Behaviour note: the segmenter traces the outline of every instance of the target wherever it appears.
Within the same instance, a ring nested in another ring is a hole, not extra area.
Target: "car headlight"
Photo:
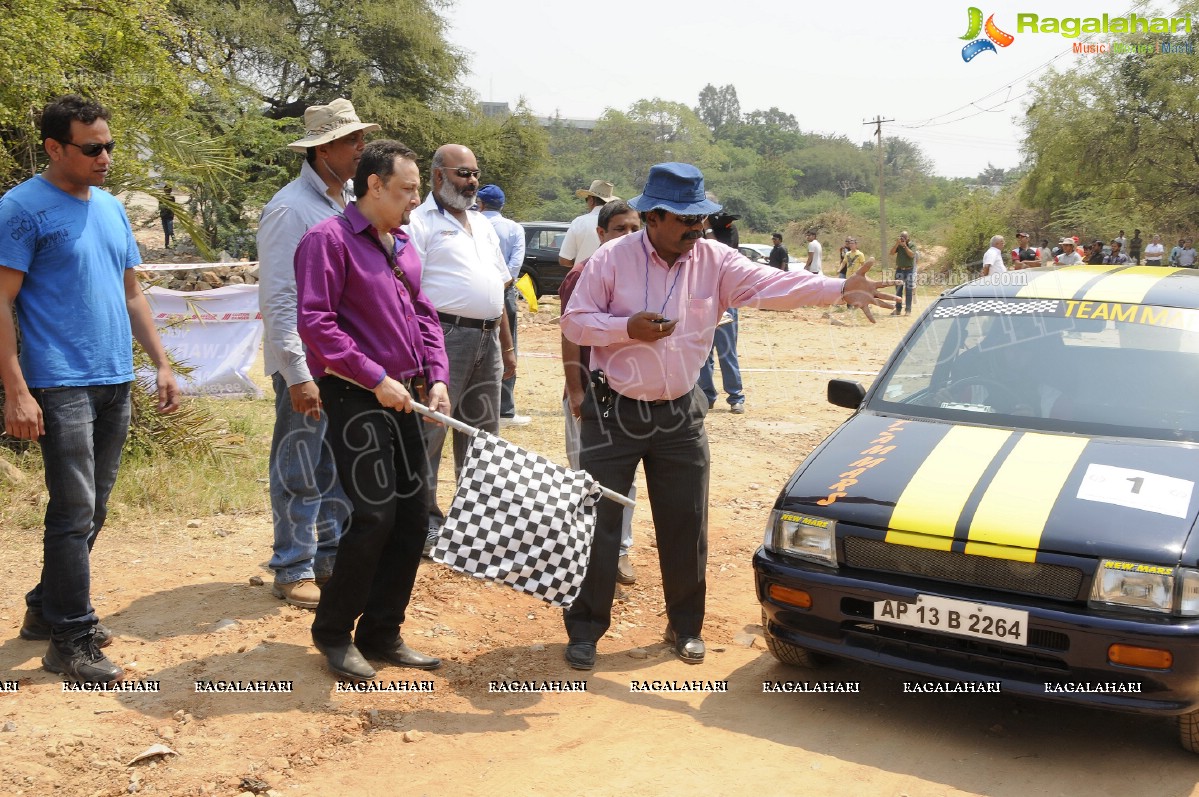
[[[777,510],[772,510],[767,530],[765,544],[768,549],[775,552],[801,558],[831,566],[836,567],[835,532],[836,521],[827,519]]]
[[[1168,613],[1173,610],[1176,568],[1115,560],[1102,559],[1095,575],[1090,603],[1136,608],[1148,611]],[[1199,594],[1191,602],[1199,604]]]
[[[1199,570],[1188,568],[1178,568],[1178,615],[1187,617],[1199,616]]]

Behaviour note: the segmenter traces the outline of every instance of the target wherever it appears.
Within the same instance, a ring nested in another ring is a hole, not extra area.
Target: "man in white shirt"
[[[1062,252],[1056,257],[1054,262],[1058,265],[1071,265],[1083,263],[1083,258],[1076,250],[1075,241],[1071,238],[1064,238],[1059,243]]]
[[[621,199],[613,193],[614,186],[611,182],[597,179],[592,182],[590,188],[577,190],[576,195],[586,200],[588,212],[573,219],[564,238],[559,254],[559,263],[568,268],[587,259],[598,249],[600,244],[597,232],[599,212],[606,202]]]
[[[990,247],[985,254],[983,260],[982,277],[1005,272],[1007,269],[1003,261],[1003,249],[1005,241],[1003,236],[997,235],[992,237],[990,243]]]
[[[341,212],[353,196],[350,184],[365,144],[364,135],[380,129],[379,125],[360,122],[350,101],[339,98],[324,106],[310,106],[304,113],[306,136],[288,145],[291,150],[306,153],[299,177],[280,190],[262,210],[257,237],[260,265],[259,302],[264,324],[264,362],[275,391],[275,422],[269,457],[269,489],[275,534],[270,565],[275,574],[272,594],[297,607],[315,610],[320,598],[319,586],[331,575],[338,541],[350,512],[350,504],[338,481],[331,449],[324,443],[326,422],[315,380],[325,374],[310,374],[297,330],[296,283],[293,259],[300,240],[310,227]]]
[[[1157,266],[1161,266],[1165,251],[1160,235],[1153,235],[1151,243],[1146,246],[1144,253],[1146,265]]]
[[[463,145],[445,144],[435,152],[431,164],[430,191],[425,201],[411,214],[407,231],[423,265],[421,288],[439,312],[450,370],[449,393],[453,418],[494,434],[498,431],[501,379],[516,374],[516,360],[508,319],[504,311],[504,291],[511,278],[493,225],[480,212],[469,210],[476,200],[480,171],[473,151]],[[426,424],[424,428],[427,449],[430,532],[426,554],[436,540],[445,516],[437,504],[438,472],[447,429],[443,425]],[[455,477],[462,466],[469,443],[468,435],[455,431],[453,437]]]
[[[813,229],[807,231],[807,260],[805,268],[809,271],[816,274],[822,274],[822,246],[817,238],[817,231]]]
[[[480,211],[491,222],[499,240],[499,245],[512,281],[505,289],[504,306],[510,329],[514,349],[518,349],[517,319],[517,305],[515,281],[519,278],[526,251],[525,228],[518,223],[502,215],[502,210],[507,198],[499,185],[489,184],[478,189],[477,196]],[[528,425],[531,421],[531,417],[517,414],[514,397],[515,376],[503,379],[501,387],[500,425]]]

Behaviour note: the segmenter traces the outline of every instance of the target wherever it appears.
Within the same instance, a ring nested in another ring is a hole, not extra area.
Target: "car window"
[[[1199,311],[1129,304],[1044,300],[976,300],[948,298],[940,300],[888,366],[871,398],[871,408],[953,421],[1101,434],[1118,434],[1199,441]]]

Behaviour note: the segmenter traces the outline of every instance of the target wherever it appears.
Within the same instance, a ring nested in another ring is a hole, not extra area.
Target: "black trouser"
[[[609,418],[598,417],[593,391],[589,390],[582,408],[580,465],[603,485],[623,495],[628,493],[639,462],[643,463],[656,536],[668,620],[678,636],[701,636],[704,617],[706,592],[707,514],[710,460],[704,421],[708,401],[697,387],[679,399],[655,405],[618,396]],[[580,594],[563,615],[570,640],[595,643],[609,628],[617,574],[623,506],[606,499],[600,500],[589,568]]]
[[[425,453],[418,414],[404,413],[381,407],[373,393],[334,377],[324,377],[317,381],[329,424],[326,436],[336,462],[339,480],[351,503],[352,514],[340,541],[332,575],[322,589],[312,628],[313,640],[322,645],[348,644],[357,623],[354,640],[360,647],[385,648],[396,641],[412,591],[426,534],[427,507],[424,487]]]

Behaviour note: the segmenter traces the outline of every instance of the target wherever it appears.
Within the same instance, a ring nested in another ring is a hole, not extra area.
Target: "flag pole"
[[[413,410],[422,415],[463,433],[473,438],[482,430],[464,423],[413,400],[412,404]],[[635,502],[627,497],[605,487],[597,482],[601,495],[624,506],[635,507]],[[326,373],[344,380],[364,389],[370,390],[353,379],[343,375],[327,367]]]

